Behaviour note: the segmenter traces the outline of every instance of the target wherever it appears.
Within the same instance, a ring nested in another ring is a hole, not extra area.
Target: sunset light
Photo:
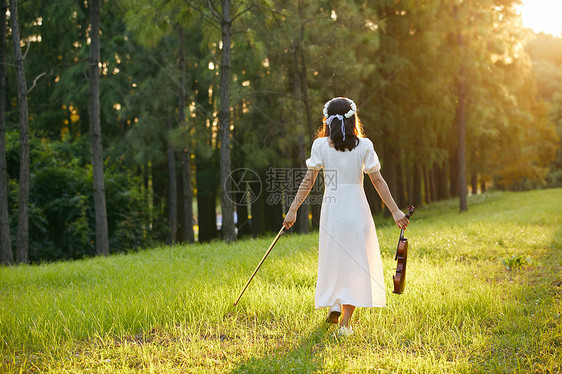
[[[524,27],[532,29],[536,34],[541,32],[557,36],[562,36],[562,1],[558,0],[523,0],[520,9]]]

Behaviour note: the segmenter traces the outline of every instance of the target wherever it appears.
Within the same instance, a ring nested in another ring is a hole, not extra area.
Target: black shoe
[[[331,309],[326,320],[327,323],[332,324],[337,324],[341,313],[340,311],[332,310]]]

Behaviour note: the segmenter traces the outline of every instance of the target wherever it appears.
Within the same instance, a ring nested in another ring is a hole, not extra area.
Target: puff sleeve
[[[317,139],[313,142],[311,150],[311,157],[305,161],[308,169],[319,170],[324,167],[322,156],[320,148],[320,144],[319,139]]]
[[[373,143],[369,139],[363,138],[366,142],[365,148],[364,167],[364,173],[369,174],[380,171],[381,165],[378,157],[374,149]]]

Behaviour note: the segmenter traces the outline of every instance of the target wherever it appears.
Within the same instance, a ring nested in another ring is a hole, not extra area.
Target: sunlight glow
[[[523,0],[519,10],[521,14],[524,27],[532,29],[536,34],[541,32],[560,37],[562,36],[562,0]]]

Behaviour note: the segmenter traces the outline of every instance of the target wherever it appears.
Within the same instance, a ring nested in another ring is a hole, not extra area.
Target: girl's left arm
[[[398,207],[393,198],[386,182],[379,171],[368,174],[370,178],[373,185],[384,203],[391,212],[395,221],[400,228],[406,228],[409,222],[408,218],[405,215]]]
[[[297,193],[285,217],[283,224],[287,230],[296,222],[297,211],[308,195],[314,184],[318,174],[319,170],[308,169],[307,173],[302,181],[300,185]]]

